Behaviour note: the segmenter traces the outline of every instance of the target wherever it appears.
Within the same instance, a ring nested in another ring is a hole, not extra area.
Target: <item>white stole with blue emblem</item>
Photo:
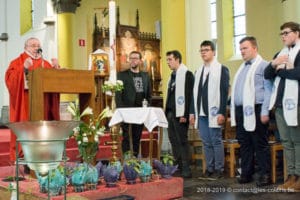
[[[210,69],[208,83],[208,109],[209,127],[214,128],[218,128],[222,127],[217,123],[217,118],[220,107],[220,85],[221,75],[222,65],[215,59],[214,59],[210,66]],[[194,96],[195,118],[195,128],[198,128],[198,112],[197,103],[198,93],[198,89],[200,82],[201,76],[203,69],[203,65],[198,68],[195,74],[195,82],[193,90]],[[201,106],[200,109],[202,109]]]
[[[262,59],[260,55],[257,55],[254,63],[252,63],[246,77],[244,85],[243,96],[243,118],[244,122],[243,125],[246,131],[254,131],[256,127],[255,105],[255,72]],[[236,126],[235,113],[235,104],[234,106],[235,98],[234,100],[235,95],[234,93],[237,79],[245,64],[244,62],[240,67],[236,74],[233,82],[231,100],[231,126]]]
[[[182,117],[184,116],[185,106],[185,83],[186,73],[188,70],[187,68],[182,62],[176,71],[175,86],[175,93],[176,117]],[[169,85],[171,80],[169,78],[168,85]]]
[[[283,97],[282,101],[283,111],[284,118],[288,126],[297,126],[298,124],[298,117],[297,113],[298,107],[298,93],[299,81],[297,80],[285,79],[285,85]],[[294,47],[295,48],[293,48],[289,50],[288,47],[283,48],[278,55],[284,55],[288,54],[289,58],[289,63],[290,61],[293,65],[296,57],[300,49],[300,42],[298,41]],[[276,76],[273,87],[272,92],[269,108],[271,110],[274,105],[276,100],[279,83],[281,78],[278,76]]]

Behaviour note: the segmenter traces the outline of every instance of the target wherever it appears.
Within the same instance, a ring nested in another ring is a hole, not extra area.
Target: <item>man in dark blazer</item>
[[[151,97],[151,85],[150,78],[147,72],[140,71],[140,66],[142,62],[142,56],[140,52],[136,51],[132,51],[129,56],[130,69],[117,73],[117,80],[123,80],[124,90],[116,92],[116,104],[117,108],[126,107],[142,107],[142,103],[145,98],[150,105]],[[142,132],[143,128],[143,124],[139,125],[140,124],[132,124],[132,128],[133,150],[133,155],[137,157],[139,150],[139,145]],[[129,137],[128,130],[130,125],[124,122],[121,127],[123,131],[122,152],[124,153],[130,150]]]
[[[201,43],[199,51],[204,62],[195,73],[194,93],[195,123],[195,128],[199,128],[199,135],[204,145],[204,151],[206,163],[206,172],[202,178],[213,179],[222,178],[224,169],[224,149],[222,139],[222,126],[225,122],[227,101],[229,86],[229,69],[218,62],[215,57],[215,46],[213,42],[205,40]]]

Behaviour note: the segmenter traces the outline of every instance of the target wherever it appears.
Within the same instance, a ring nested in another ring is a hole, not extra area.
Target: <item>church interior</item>
[[[199,52],[201,42],[205,40],[212,40],[216,46],[216,56],[219,62],[227,66],[230,74],[230,85],[232,85],[233,78],[243,60],[239,50],[238,41],[245,36],[253,36],[257,38],[259,54],[268,62],[272,61],[274,54],[282,48],[282,43],[279,36],[281,24],[289,21],[300,22],[300,1],[295,0],[138,0],[0,0],[0,116],[0,172],[0,177],[9,175],[13,171],[10,167],[14,164],[9,162],[9,131],[5,125],[9,122],[9,94],[5,82],[5,74],[10,62],[24,50],[24,42],[32,36],[40,39],[42,46],[42,58],[47,60],[57,58],[61,69],[70,70],[70,73],[61,72],[52,76],[53,80],[44,80],[41,72],[36,82],[44,82],[43,90],[52,90],[60,93],[60,119],[70,120],[71,116],[66,111],[67,105],[77,99],[81,100],[81,107],[89,105],[93,108],[96,115],[102,112],[106,107],[111,105],[112,98],[103,93],[103,84],[118,72],[123,71],[129,68],[129,55],[131,51],[141,51],[143,62],[139,69],[148,73],[151,79],[152,101],[151,106],[164,109],[166,101],[168,82],[171,71],[167,64],[166,57],[166,51],[177,50],[182,53],[182,61],[193,73],[203,62]],[[197,132],[191,128],[188,133],[190,146],[193,175],[193,179],[184,179],[177,177],[164,185],[152,187],[162,187],[170,193],[174,190],[165,185],[172,184],[180,188],[175,190],[173,195],[152,197],[148,199],[250,199],[258,198],[275,199],[296,199],[298,193],[277,193],[274,189],[278,184],[282,184],[286,175],[282,155],[283,145],[270,142],[270,150],[272,158],[272,185],[264,188],[257,188],[255,183],[241,185],[236,182],[236,178],[239,174],[239,145],[235,140],[235,129],[230,126],[229,115],[223,130],[225,158],[225,179],[214,181],[202,181],[196,178],[205,171],[204,164],[203,146]],[[159,157],[160,153],[171,151],[166,130],[158,128],[154,130],[153,141],[154,146],[148,149],[150,138],[148,131],[143,131],[141,146],[141,153]],[[112,156],[110,143],[111,139],[108,133],[100,140],[97,158],[107,160]],[[35,96],[31,104],[32,120],[42,120],[43,116],[39,98]],[[105,188],[108,195],[101,197],[97,197],[97,193],[83,195],[77,199],[114,199],[115,193],[122,194],[119,190],[109,191]],[[67,141],[67,156],[74,162],[78,153],[75,141]],[[8,184],[0,182],[0,199],[8,199],[12,192],[7,190]],[[112,26],[109,3],[115,2],[114,19]],[[142,190],[138,187],[134,189],[123,188],[133,191],[142,200],[143,194],[135,191]],[[33,193],[32,199],[47,199],[47,196],[35,196],[37,192]],[[145,194],[153,193],[150,188],[144,186]],[[26,189],[22,188],[22,199],[26,199]],[[51,199],[64,199],[61,197],[51,197]],[[76,200],[76,195],[67,197]],[[114,35],[110,34],[112,29],[116,31]],[[275,141],[274,137],[270,137],[270,141]],[[272,126],[268,130],[273,131]]]

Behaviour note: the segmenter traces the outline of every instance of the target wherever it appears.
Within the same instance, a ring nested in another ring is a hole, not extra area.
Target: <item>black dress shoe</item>
[[[257,187],[261,187],[266,186],[271,184],[271,179],[269,175],[263,175],[262,177],[261,175],[256,183]]]
[[[252,182],[253,178],[252,180],[252,177],[248,177],[242,176],[241,177],[237,179],[238,183],[243,184],[247,183]]]

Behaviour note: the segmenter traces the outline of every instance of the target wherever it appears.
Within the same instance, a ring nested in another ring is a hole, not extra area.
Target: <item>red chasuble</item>
[[[24,52],[20,56],[11,62],[6,72],[5,77],[6,85],[8,89],[10,98],[9,102],[10,114],[10,122],[29,121],[29,93],[27,89],[24,89],[24,61],[30,56]],[[44,112],[45,110],[44,119],[47,120],[59,120],[59,94],[55,93],[50,94],[45,94],[44,101],[45,99],[45,103]],[[10,159],[15,162],[16,159],[16,135],[11,131],[10,150]],[[40,59],[33,59],[33,65],[28,69],[29,71],[43,66],[45,68],[53,68],[48,61]],[[20,145],[18,146],[19,152],[19,157],[23,157],[22,152]]]

